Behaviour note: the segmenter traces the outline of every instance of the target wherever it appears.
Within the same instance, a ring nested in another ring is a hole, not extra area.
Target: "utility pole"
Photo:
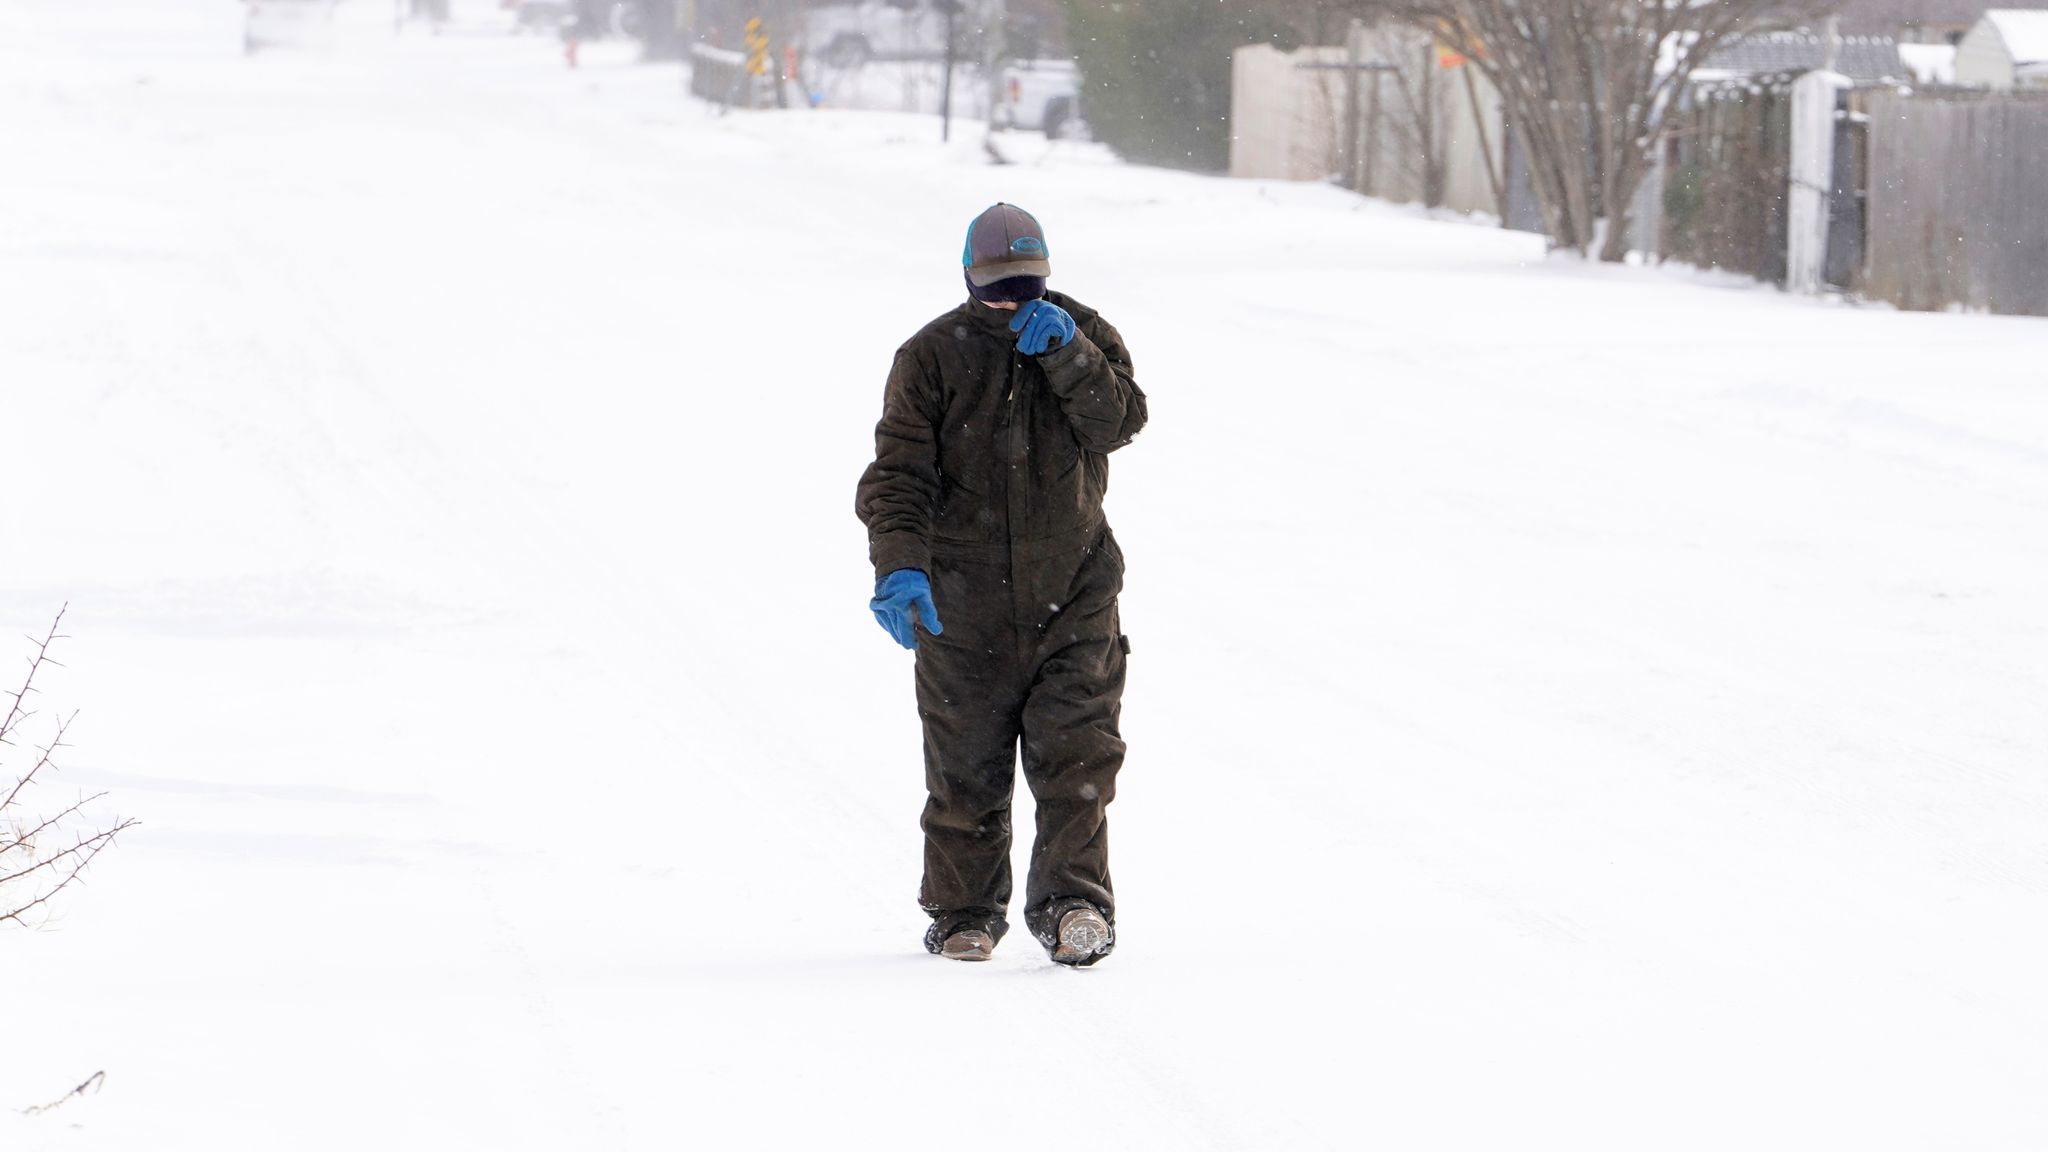
[[[1421,93],[1421,144],[1423,168],[1423,202],[1426,207],[1434,208],[1442,206],[1444,178],[1440,143],[1437,127],[1437,113],[1434,76],[1437,62],[1437,45],[1433,38],[1422,45],[1419,85]]]
[[[1343,62],[1329,63],[1313,61],[1294,64],[1295,69],[1310,71],[1339,71],[1347,73],[1346,92],[1349,105],[1344,118],[1346,139],[1342,158],[1347,187],[1371,194],[1375,156],[1377,152],[1377,130],[1380,117],[1379,96],[1381,74],[1399,71],[1395,65],[1365,58],[1364,26],[1355,20]],[[1361,82],[1369,77],[1371,85],[1361,134],[1357,95]],[[1362,171],[1354,182],[1352,173],[1362,165]],[[1359,137],[1365,136],[1362,147]]]
[[[1002,61],[1007,51],[1007,0],[980,0],[977,10],[983,33],[981,62],[987,87],[987,105],[988,133],[993,136],[997,108],[1001,106],[1005,98]]]
[[[941,100],[942,132],[942,143],[950,142],[950,125],[952,98],[953,76],[956,52],[956,19],[961,7],[960,0],[935,0],[934,7],[945,15],[945,48]]]
[[[1364,62],[1363,55],[1364,25],[1362,19],[1354,18],[1348,24],[1346,37],[1344,136],[1341,154],[1344,187],[1353,191],[1361,191],[1360,70]]]

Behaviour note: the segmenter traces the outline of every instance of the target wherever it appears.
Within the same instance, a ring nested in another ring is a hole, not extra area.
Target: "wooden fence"
[[[1673,114],[1664,135],[1662,221],[1657,242],[1658,255],[1706,267],[1722,268],[1780,284],[1785,280],[1792,95],[1789,77],[1697,88],[1690,103]]]
[[[2048,315],[2048,96],[1992,95],[1954,91],[1908,94],[1882,90],[1856,94],[1870,120],[1868,167],[1868,248],[1862,288],[1867,295],[1913,310],[1941,310],[1955,305],[2007,314]]]

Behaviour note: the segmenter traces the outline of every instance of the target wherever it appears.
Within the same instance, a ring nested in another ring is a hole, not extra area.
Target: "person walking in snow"
[[[1118,607],[1125,561],[1102,511],[1110,453],[1130,443],[1147,422],[1147,404],[1121,336],[1100,314],[1046,286],[1050,253],[1037,219],[1014,205],[998,203],[975,217],[968,230],[963,263],[969,299],[926,325],[896,351],[876,432],[876,457],[859,482],[856,502],[877,579],[871,611],[898,644],[913,650],[928,796],[922,819],[925,845],[920,902],[933,921],[924,941],[929,952],[960,960],[987,960],[1008,929],[1012,796],[1018,756],[1036,804],[1036,835],[1026,887],[1025,925],[1061,965],[1092,965],[1113,950],[1115,934],[1105,815],[1126,750],[1118,723],[1129,643],[1120,630]]]

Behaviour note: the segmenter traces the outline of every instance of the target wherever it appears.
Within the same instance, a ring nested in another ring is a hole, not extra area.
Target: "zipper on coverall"
[[[1005,537],[1011,599],[1013,628],[1021,633],[1026,615],[1021,609],[1019,599],[1025,592],[1016,557],[1016,528],[1019,521],[1018,510],[1016,474],[1022,467],[1027,446],[1015,420],[1015,403],[1021,364],[1021,354],[1013,350],[1008,362],[1008,374],[1003,423],[1003,437],[1004,457],[1010,466],[1005,485]]]

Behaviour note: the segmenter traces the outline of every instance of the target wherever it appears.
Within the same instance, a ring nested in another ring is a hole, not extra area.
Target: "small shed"
[[[1994,9],[1986,12],[1959,43],[1955,63],[1955,79],[1958,84],[1980,86],[1999,91],[2018,89],[2048,90],[2048,9]]]

